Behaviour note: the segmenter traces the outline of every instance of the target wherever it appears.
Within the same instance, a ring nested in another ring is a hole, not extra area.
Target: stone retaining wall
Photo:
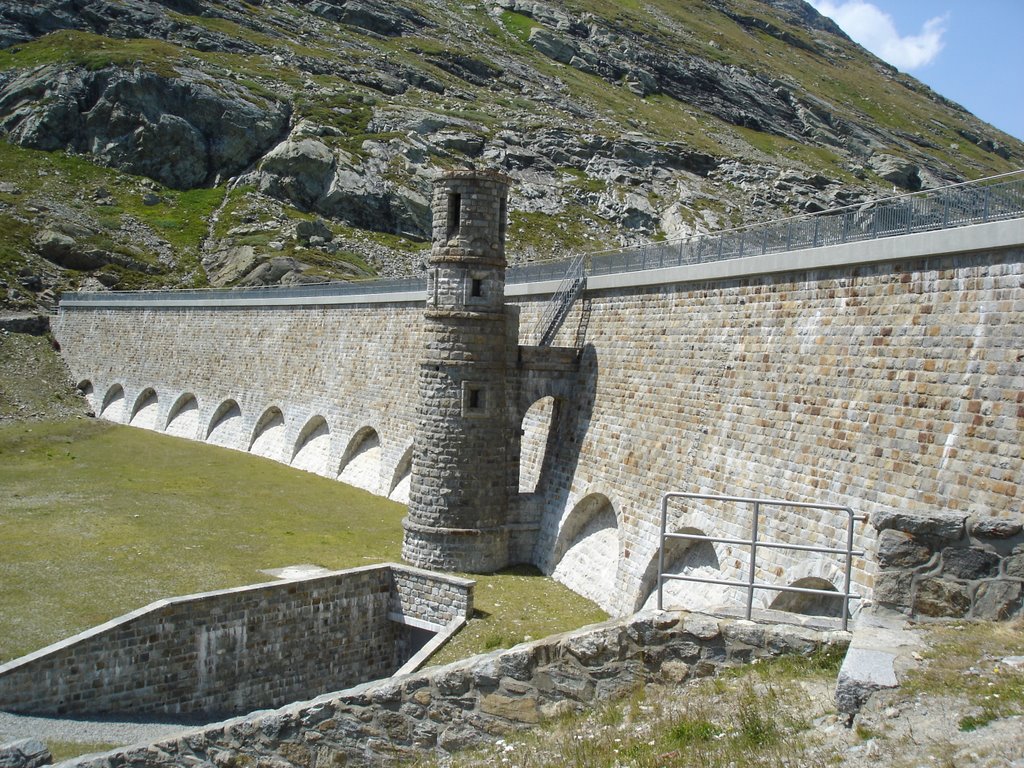
[[[472,612],[472,582],[394,565],[379,565],[315,576],[163,600],[0,667],[0,706],[8,711],[49,715],[156,714],[221,716],[269,707],[393,674],[419,647],[411,647],[406,634],[427,628],[437,629]]]
[[[380,682],[265,713],[213,725],[174,740],[70,761],[81,768],[107,768],[130,765],[134,768],[169,768],[183,765],[324,767],[346,765],[379,765],[395,757],[422,757],[422,750],[450,751],[486,742],[494,738],[655,681],[674,683],[714,674],[722,667],[788,653],[807,654],[825,645],[847,646],[849,634],[683,613],[647,612],[448,665]]]
[[[873,598],[878,605],[918,617],[965,617],[984,620],[1003,620],[1024,614],[1024,527],[1021,520],[974,518],[964,514],[944,513],[926,517],[907,513],[887,512],[875,516],[871,522],[879,532],[877,554],[878,570]]]

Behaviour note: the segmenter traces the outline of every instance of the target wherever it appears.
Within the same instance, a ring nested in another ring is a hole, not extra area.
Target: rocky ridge
[[[0,167],[0,302],[15,308],[52,307],[61,289],[270,284],[417,272],[428,248],[430,181],[444,168],[473,163],[499,168],[513,177],[509,250],[513,262],[697,233],[802,212],[811,212],[1020,168],[1024,147],[853,44],[835,25],[801,0],[715,0],[622,7],[607,0],[505,0],[467,5],[438,0],[299,0],[245,4],[231,0],[46,0],[8,3],[0,10]]]

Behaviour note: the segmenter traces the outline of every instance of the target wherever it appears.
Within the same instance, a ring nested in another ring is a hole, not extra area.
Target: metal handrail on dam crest
[[[534,262],[507,269],[506,285],[566,281],[578,267],[582,267],[582,278],[698,264],[844,244],[962,227],[1024,217],[1024,170],[978,180],[714,233],[697,234],[685,238],[591,253],[576,257]],[[426,294],[427,278],[421,275],[410,277],[243,288],[173,289],[146,291],[100,291],[69,294],[61,300],[63,306],[219,304],[230,302],[251,304],[328,303],[341,298],[363,296],[384,300],[385,296],[413,297]]]

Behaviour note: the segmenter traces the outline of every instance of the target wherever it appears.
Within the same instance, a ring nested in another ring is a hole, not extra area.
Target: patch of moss
[[[68,62],[82,66],[90,70],[98,70],[108,66],[142,66],[152,72],[167,77],[176,77],[175,65],[183,64],[187,56],[181,47],[163,41],[145,38],[114,39],[79,30],[59,30],[26,43],[17,44],[0,51],[0,71],[18,68],[29,68],[47,64]]]

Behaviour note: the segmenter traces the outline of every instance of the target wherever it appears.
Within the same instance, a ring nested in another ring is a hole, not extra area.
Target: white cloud
[[[944,46],[943,38],[948,15],[934,17],[926,21],[917,35],[901,36],[897,30],[893,18],[875,5],[864,0],[809,0],[810,4],[821,13],[831,18],[854,40],[884,60],[900,69],[913,70],[928,64],[935,59]]]

